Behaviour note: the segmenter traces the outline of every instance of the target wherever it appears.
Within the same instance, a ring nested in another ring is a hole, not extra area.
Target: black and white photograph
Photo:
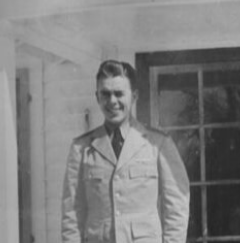
[[[34,0],[0,0],[0,243],[240,243],[240,0]]]

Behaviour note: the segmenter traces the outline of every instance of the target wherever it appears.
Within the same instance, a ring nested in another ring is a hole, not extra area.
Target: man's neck
[[[129,120],[125,122],[120,124],[113,124],[106,121],[105,122],[104,124],[108,132],[108,133],[112,134],[111,133],[114,129],[119,128],[121,132],[121,134],[123,138],[124,139],[125,139],[128,133],[129,129],[131,125],[130,121]]]

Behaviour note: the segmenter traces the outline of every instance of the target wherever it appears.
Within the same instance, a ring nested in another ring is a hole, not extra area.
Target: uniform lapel
[[[140,124],[136,121],[135,120],[130,128],[130,130],[128,136],[127,136],[123,146],[122,150],[120,154],[119,160],[117,164],[117,169],[119,169],[121,167],[131,159],[134,155],[140,151],[142,147],[146,144],[146,140],[144,137],[144,135],[146,132],[145,128]]]
[[[105,128],[103,125],[96,130],[92,143],[92,146],[100,153],[110,162],[115,165],[116,165],[117,161],[109,138]]]

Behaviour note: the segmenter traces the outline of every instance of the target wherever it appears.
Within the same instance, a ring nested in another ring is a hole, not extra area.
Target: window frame
[[[234,180],[215,180],[207,181],[206,176],[205,140],[205,130],[208,128],[234,128],[239,127],[239,122],[214,123],[204,124],[204,112],[203,89],[203,73],[206,71],[240,70],[240,54],[237,60],[232,60],[228,55],[226,56],[227,62],[220,60],[224,57],[215,60],[215,56],[212,57],[212,62],[204,62],[204,55],[200,55],[201,57],[191,63],[191,57],[196,51],[198,55],[200,50],[195,51],[186,51],[181,52],[185,54],[183,59],[174,63],[176,60],[172,63],[168,61],[164,62],[164,60],[160,57],[159,61],[157,57],[161,56],[161,53],[147,54],[138,54],[136,57],[136,65],[138,73],[138,77],[140,78],[140,100],[141,98],[141,90],[148,91],[148,92],[144,94],[145,101],[148,101],[149,108],[148,119],[143,119],[143,122],[156,128],[158,128],[159,115],[158,110],[158,74],[176,74],[194,72],[192,73],[197,73],[198,81],[199,113],[199,124],[180,126],[170,126],[162,128],[168,131],[188,129],[196,129],[199,131],[200,147],[200,181],[192,182],[190,183],[191,187],[199,187],[201,191],[201,205],[202,227],[202,236],[197,239],[187,239],[191,242],[201,242],[205,243],[219,240],[224,242],[229,240],[234,241],[240,241],[240,235],[228,236],[208,236],[207,213],[207,187],[212,186],[220,185],[220,186],[240,184],[240,179]],[[141,111],[139,107],[143,107],[140,101],[137,111],[138,116],[141,120],[145,111]],[[169,52],[169,55],[179,55],[179,51],[177,52]],[[202,50],[203,53],[210,52],[215,50]],[[147,80],[149,84],[145,84]],[[240,50],[238,49],[238,55]],[[230,49],[231,54],[232,49]]]

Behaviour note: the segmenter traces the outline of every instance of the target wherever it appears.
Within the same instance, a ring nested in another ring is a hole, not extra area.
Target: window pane
[[[201,236],[202,227],[201,226],[201,188],[197,187],[191,187],[190,196],[191,194],[190,203],[190,213],[188,231],[188,239],[192,241],[188,241],[190,242],[194,242],[195,241],[190,239],[193,238],[197,238]]]
[[[170,133],[175,143],[184,162],[190,181],[199,181],[200,179],[200,147],[199,134],[198,130],[194,129],[187,129],[189,130],[185,130],[171,131]]]
[[[208,223],[209,235],[213,236],[236,235],[240,235],[240,185],[233,185],[229,186],[212,186],[207,189],[208,207]]]
[[[224,128],[220,129],[206,129],[206,176],[207,180],[228,179],[240,179],[240,130],[236,128]]]
[[[240,71],[233,71],[230,70],[226,71],[214,71],[205,72],[204,75],[204,123],[213,123],[230,122],[239,121],[240,115]]]
[[[169,126],[191,125],[199,123],[198,100],[198,92],[197,73],[185,73],[183,74],[163,74],[159,75],[158,79],[159,99],[159,115],[160,113],[159,125],[164,127]]]

